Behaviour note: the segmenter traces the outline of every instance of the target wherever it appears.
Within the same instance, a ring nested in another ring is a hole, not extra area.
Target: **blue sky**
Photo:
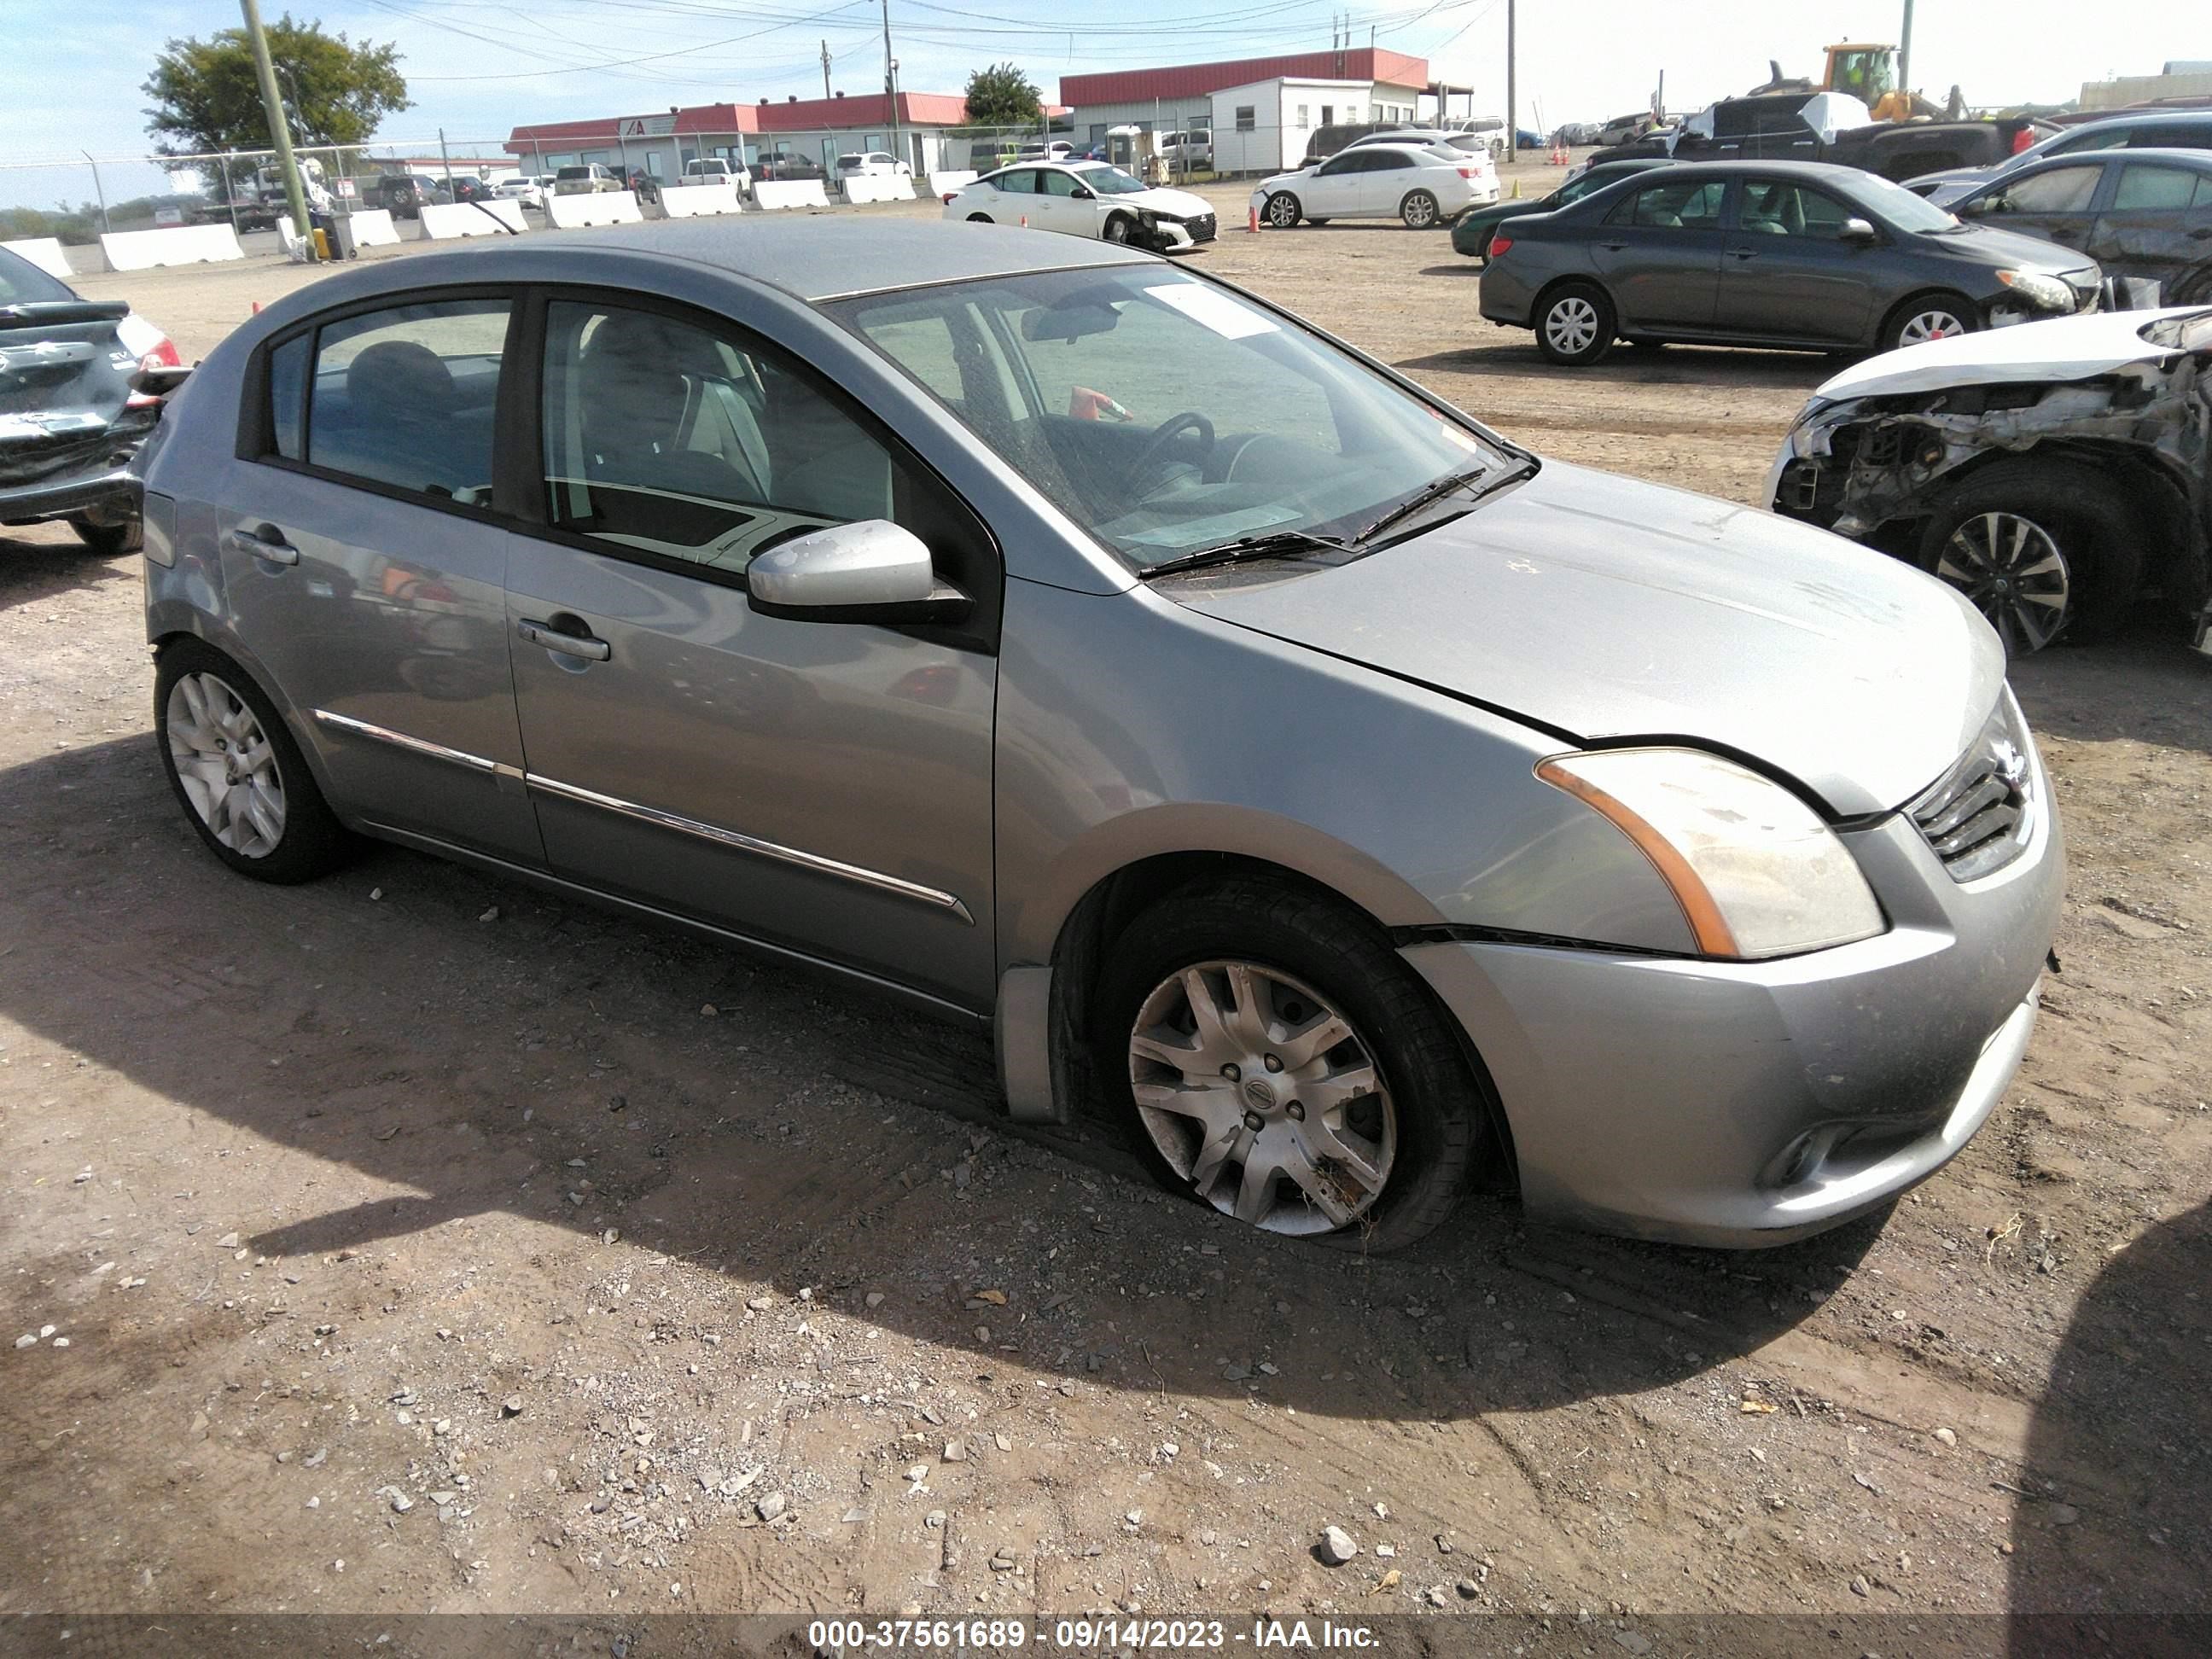
[[[649,112],[676,104],[820,94],[820,42],[829,42],[833,86],[855,94],[881,88],[882,0],[331,0],[292,9],[337,32],[400,46],[416,106],[387,122],[384,137],[495,140],[520,122]],[[1319,0],[1059,0],[1045,8],[1000,0],[890,0],[892,33],[905,88],[957,92],[974,67],[1011,58],[1053,95],[1060,74],[1327,47],[1333,18],[1350,13],[1353,37],[1430,58],[1437,73],[1478,87],[1478,104],[1503,110],[1504,0],[1378,0],[1363,9]],[[1690,109],[1764,79],[1770,57],[1794,75],[1818,72],[1820,47],[1836,38],[1895,39],[1900,1],[1706,0],[1692,6],[1643,0],[1521,0],[1519,76],[1524,125],[1533,103],[1546,124],[1601,118],[1640,106],[1663,69],[1669,106]],[[0,163],[143,152],[143,82],[167,38],[208,33],[240,21],[231,0],[0,0],[10,50],[0,64]],[[2069,98],[2087,77],[2155,71],[2167,58],[2212,58],[2212,8],[2140,4],[2089,11],[2074,0],[1919,0],[1913,82],[1938,100],[1954,82],[1977,103]],[[82,164],[26,170],[0,167],[0,206],[90,197],[90,174]],[[104,167],[111,197],[165,188],[157,169]]]

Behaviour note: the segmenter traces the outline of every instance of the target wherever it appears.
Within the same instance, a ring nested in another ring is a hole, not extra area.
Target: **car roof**
[[[2111,148],[2039,157],[2029,167],[2015,170],[2010,176],[2017,178],[2021,173],[2039,173],[2067,166],[2100,164],[2119,161],[2136,162],[2152,161],[2201,172],[2212,173],[2212,149],[2135,146],[2124,148]]]
[[[2212,119],[2212,107],[2181,110],[2139,111],[2130,112],[2115,112],[2096,119],[2074,123],[2062,129],[2057,137],[2066,137],[2087,131],[2108,130],[2115,127],[2169,125],[2201,124]]]
[[[1084,267],[1143,263],[1152,256],[1102,241],[945,221],[826,217],[786,220],[746,216],[653,222],[605,228],[575,244],[577,251],[603,248],[679,258],[715,266],[783,289],[806,302],[957,281]],[[480,250],[483,256],[506,251],[495,246]]]

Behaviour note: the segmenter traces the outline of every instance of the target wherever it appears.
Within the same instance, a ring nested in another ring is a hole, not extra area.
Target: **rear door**
[[[507,652],[504,590],[507,504],[495,483],[495,441],[514,305],[506,294],[481,293],[357,310],[272,341],[249,372],[267,416],[244,465],[224,473],[228,497],[214,504],[226,592],[240,632],[319,751],[337,805],[380,826],[534,866],[542,860],[535,820],[522,787],[522,751]]]
[[[1722,263],[1715,324],[1723,331],[1756,337],[1850,343],[1864,338],[1871,331],[1881,272],[1877,246],[1842,240],[1843,226],[1856,215],[1843,201],[1795,180],[1753,176],[1742,179]]]
[[[1715,327],[1724,240],[1722,213],[1731,175],[1702,168],[1672,170],[1664,180],[1625,194],[1599,224],[1587,228],[1593,264],[1613,299],[1622,326],[1705,331]]]
[[[1396,216],[1403,196],[1416,184],[1416,164],[1412,155],[1392,150],[1377,149],[1369,150],[1366,168],[1360,176],[1358,196],[1362,215],[1376,216]]]
[[[2168,304],[2185,274],[2212,260],[2212,176],[2170,163],[2122,159],[2118,164],[2118,177],[2100,216],[2087,250],[2112,275],[2151,278],[2160,283]]]
[[[879,426],[787,353],[732,322],[700,313],[574,292],[544,307],[541,525],[517,537],[509,574],[510,631],[530,781],[552,868],[600,889],[963,1003],[988,1007],[993,986],[991,791],[999,560],[979,520]],[[977,599],[975,632],[772,617],[750,609],[744,567],[764,547],[824,525],[872,519],[898,521],[930,544],[944,576]]]

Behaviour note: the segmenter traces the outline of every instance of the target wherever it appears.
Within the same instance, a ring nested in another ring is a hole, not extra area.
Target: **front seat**
[[[656,493],[696,495],[719,501],[763,502],[768,499],[767,484],[753,459],[767,453],[757,434],[743,429],[751,418],[741,398],[715,397],[714,388],[727,377],[711,337],[689,325],[646,313],[620,311],[605,316],[587,343],[578,367],[586,477]],[[701,413],[712,406],[727,419],[736,440],[730,452],[691,447],[685,440],[701,426]]]

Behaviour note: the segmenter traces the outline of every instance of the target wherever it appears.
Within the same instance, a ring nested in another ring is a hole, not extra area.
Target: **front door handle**
[[[563,632],[545,621],[519,619],[516,629],[522,639],[552,651],[591,661],[607,661],[611,656],[611,644],[592,635]]]
[[[1624,252],[1629,244],[1623,241],[1601,242],[1600,246],[1605,251],[1613,252]]]
[[[1746,248],[1727,250],[1730,258],[1741,261],[1747,261],[1759,258],[1757,250]]]
[[[299,550],[283,539],[282,533],[270,526],[264,526],[258,532],[234,527],[226,533],[232,550],[269,562],[286,566],[297,566],[301,556]]]

